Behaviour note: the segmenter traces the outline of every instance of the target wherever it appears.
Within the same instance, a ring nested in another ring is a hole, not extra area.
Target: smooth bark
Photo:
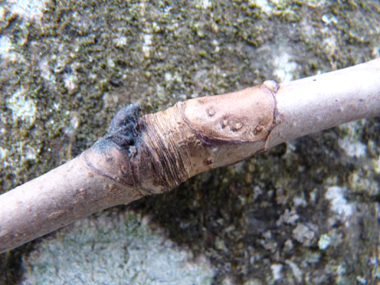
[[[178,103],[165,111],[137,118],[138,106],[131,105],[119,111],[114,118],[106,135],[78,157],[55,169],[0,196],[0,253],[4,252],[93,213],[115,205],[128,203],[146,195],[162,193],[171,190],[190,177],[212,169],[236,163],[283,142],[289,140],[354,120],[380,115],[380,59],[342,70],[282,84],[267,80],[262,85],[223,95],[194,99]]]

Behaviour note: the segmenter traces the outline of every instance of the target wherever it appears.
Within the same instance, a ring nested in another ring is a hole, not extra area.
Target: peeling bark
[[[116,205],[129,203],[146,195],[163,193],[172,189],[194,175],[219,167],[234,164],[285,141],[354,120],[380,115],[380,60],[376,60],[339,71],[282,84],[267,80],[262,85],[223,95],[194,99],[178,103],[165,111],[138,118],[139,107],[131,104],[118,112],[113,119],[106,135],[78,157],[55,169],[0,196],[0,253],[4,252],[68,224],[85,216]]]

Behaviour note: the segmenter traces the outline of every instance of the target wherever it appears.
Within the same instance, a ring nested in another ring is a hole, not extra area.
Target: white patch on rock
[[[353,213],[353,206],[348,203],[344,196],[345,189],[337,186],[333,186],[328,188],[326,193],[325,196],[330,202],[331,209],[337,214],[339,215],[341,220],[347,220]]]
[[[113,59],[112,58],[108,58],[107,61],[107,65],[112,68],[116,67],[115,66],[115,63]]]
[[[376,58],[380,56],[380,47],[375,47],[373,48],[372,49],[371,54],[373,58]]]
[[[306,0],[305,3],[307,5],[313,8],[320,7],[324,6],[326,4],[326,0]]]
[[[25,89],[20,89],[15,93],[8,98],[6,102],[6,106],[10,109],[12,110],[13,120],[15,121],[19,118],[25,122],[26,124],[31,125],[33,124],[36,118],[36,113],[37,109],[35,104],[33,100],[27,98]]]
[[[14,63],[15,62],[25,62],[25,58],[19,53],[17,53],[13,51],[13,47],[11,39],[7,36],[0,36],[0,59],[7,60]]]
[[[24,145],[26,146],[23,146],[23,151],[24,155],[22,156],[22,160],[24,161],[28,160],[32,160],[36,159],[36,153],[35,149],[28,145]]]
[[[356,279],[360,284],[367,284],[367,280],[363,277],[361,276],[357,276]]]
[[[302,196],[296,196],[293,200],[295,208],[296,207],[303,206],[301,207],[306,207],[307,205],[307,201],[306,201],[303,193],[302,192]]]
[[[360,140],[361,140],[361,133],[364,126],[366,122],[366,119],[362,119],[357,121],[344,124],[338,127],[344,132],[348,134],[340,139],[338,141],[339,146],[343,149],[348,156],[360,158],[366,156],[367,150],[367,145],[363,144]]]
[[[0,148],[0,160],[2,163],[4,168],[5,167],[8,165],[7,160],[9,151],[8,150],[1,147]],[[1,170],[1,166],[0,168]]]
[[[318,242],[318,245],[320,250],[324,250],[328,248],[331,242],[331,237],[326,234],[323,234],[320,238]]]
[[[273,7],[269,4],[268,0],[249,0],[249,6],[254,5],[262,9],[263,12],[268,15],[272,15],[273,11]]]
[[[361,142],[359,141],[354,141],[353,142],[349,136],[345,136],[343,139],[339,139],[338,142],[339,146],[344,150],[346,154],[352,157],[358,157],[356,158],[364,157],[366,154],[367,146]]]
[[[27,268],[21,284],[207,284],[211,284],[214,272],[204,256],[200,256],[195,262],[191,253],[181,249],[174,243],[160,234],[154,232],[145,224],[149,222],[132,213],[121,213],[110,215],[110,213],[103,213],[99,218],[94,217],[78,221],[70,228],[57,233],[54,237],[43,240],[31,254],[23,259],[23,267]]]
[[[279,219],[276,223],[277,226],[279,226],[283,223],[294,225],[296,224],[296,222],[299,218],[298,214],[296,213],[296,209],[294,208],[292,208],[290,212],[287,208],[284,213]]]
[[[306,246],[310,246],[313,239],[315,235],[315,231],[318,229],[316,225],[310,223],[306,224],[299,223],[296,228],[293,229],[292,235],[294,239]]]
[[[28,20],[40,22],[43,15],[43,12],[45,8],[45,4],[48,0],[8,0],[9,6],[11,13],[16,14]]]
[[[338,19],[333,15],[328,15],[326,14],[321,17],[323,18],[321,18],[324,23],[328,25],[332,23],[336,24],[338,23]]]
[[[212,7],[212,2],[209,0],[198,0],[196,6],[196,8],[203,9],[213,8]]]
[[[272,267],[271,268],[274,281],[280,280],[282,278],[283,274],[281,272],[283,268],[283,265],[281,264],[274,264],[270,266]]]
[[[8,150],[4,149],[5,148],[0,147],[0,159],[5,159],[7,156]]]
[[[145,58],[149,58],[150,57],[150,53],[152,49],[152,38],[153,38],[152,34],[144,34],[143,36],[142,51],[144,55]]]
[[[16,62],[18,58],[23,58],[16,53],[12,51],[13,49],[12,43],[10,38],[6,36],[0,36],[0,58],[6,60],[8,60],[12,62]]]
[[[277,77],[281,83],[292,81],[294,78],[294,73],[297,69],[297,63],[293,61],[291,61],[291,56],[284,52],[277,56],[274,60],[274,65],[275,69],[274,70],[273,75]]]
[[[12,48],[12,44],[10,38],[6,36],[0,36],[0,56],[3,57],[7,57]]]
[[[127,45],[128,41],[127,42],[127,37],[123,36],[122,36],[115,38],[113,41],[116,47],[125,47]]]
[[[77,83],[77,79],[76,75],[72,74],[69,75],[65,74],[64,77],[64,85],[69,92],[70,92],[74,91],[77,87],[76,81]]]

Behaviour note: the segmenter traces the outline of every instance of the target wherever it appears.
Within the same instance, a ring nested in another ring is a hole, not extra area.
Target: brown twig
[[[233,93],[190,100],[178,103],[165,111],[144,116],[138,120],[138,105],[131,105],[119,111],[113,119],[106,135],[78,157],[55,169],[0,196],[0,253],[4,252],[68,224],[76,220],[114,205],[129,203],[146,195],[163,193],[176,187],[181,183],[196,174],[220,167],[236,163],[288,140],[354,120],[380,115],[380,59],[342,70],[282,84],[267,80],[261,85]]]

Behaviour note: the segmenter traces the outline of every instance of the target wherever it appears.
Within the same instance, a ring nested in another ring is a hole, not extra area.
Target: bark
[[[119,111],[113,119],[106,135],[78,157],[55,169],[0,196],[0,253],[4,252],[68,224],[83,217],[115,205],[129,203],[146,195],[163,193],[177,187],[180,183],[197,174],[219,167],[234,164],[288,140],[354,120],[380,115],[380,59],[342,70],[282,84],[267,80],[262,85],[223,95],[194,99],[178,103],[165,111],[138,117],[139,106],[130,105]]]

